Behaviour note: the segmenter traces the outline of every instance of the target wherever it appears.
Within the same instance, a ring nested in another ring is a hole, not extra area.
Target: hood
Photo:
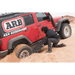
[[[48,31],[48,27],[46,26],[44,27],[43,27],[40,29],[46,33]]]

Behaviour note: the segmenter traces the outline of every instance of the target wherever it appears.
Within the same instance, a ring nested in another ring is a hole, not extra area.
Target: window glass
[[[44,13],[36,13],[36,15],[38,22],[42,21],[47,19],[47,15]]]
[[[34,23],[33,16],[31,15],[27,15],[23,17],[25,22],[25,26],[26,26],[30,25]]]

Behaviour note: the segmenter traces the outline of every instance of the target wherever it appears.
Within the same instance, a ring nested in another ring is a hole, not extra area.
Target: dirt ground
[[[15,52],[14,52],[9,55],[8,55],[2,59],[1,58],[0,62],[20,62],[18,63],[26,62],[30,62],[28,63],[33,62],[44,62],[42,63],[49,62],[47,63],[52,62],[75,62],[75,49],[74,51],[75,47],[75,40],[74,42],[75,36],[75,18],[71,16],[64,16],[67,17],[71,22],[71,24],[70,24],[72,28],[72,36],[71,37],[64,40],[61,40],[60,43],[64,43],[68,46],[61,48],[52,48],[52,53],[44,53],[48,50],[48,46],[47,45],[41,49],[42,50],[38,53],[35,53],[31,55],[30,56],[23,59],[18,59],[15,54]]]

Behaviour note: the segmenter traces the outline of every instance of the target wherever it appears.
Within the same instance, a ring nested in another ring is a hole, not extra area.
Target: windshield
[[[0,9],[0,16],[11,14],[16,13],[22,13],[20,12],[30,13],[30,10],[32,9]]]

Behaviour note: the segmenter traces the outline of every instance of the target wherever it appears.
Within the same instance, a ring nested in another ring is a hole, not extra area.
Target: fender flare
[[[66,18],[63,18],[57,21],[56,32],[59,32],[61,27],[61,24],[64,23],[68,23],[69,25],[70,21]]]
[[[12,44],[16,41],[22,39],[23,39],[27,40],[31,45],[32,43],[26,36],[22,35],[17,37],[16,37],[9,40],[7,46],[8,51],[9,50],[12,49]]]

